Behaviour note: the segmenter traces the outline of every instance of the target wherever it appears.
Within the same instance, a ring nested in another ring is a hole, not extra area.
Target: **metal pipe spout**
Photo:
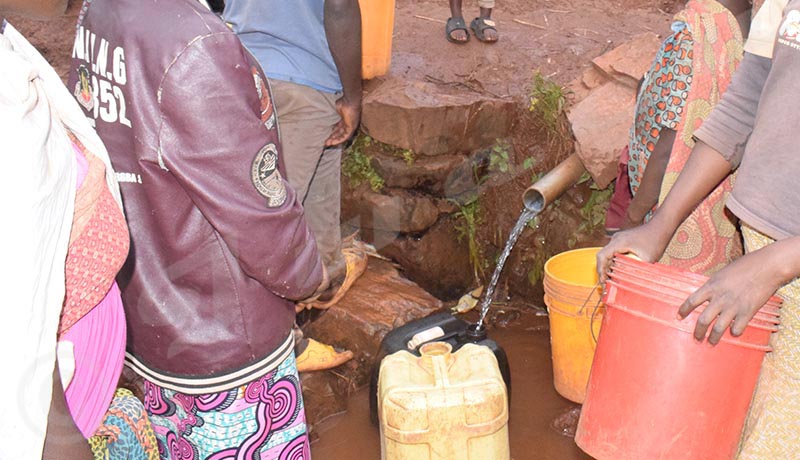
[[[544,176],[535,183],[525,190],[522,197],[525,208],[530,211],[541,212],[544,208],[563,194],[564,192],[575,184],[586,170],[582,162],[576,153],[573,153]]]

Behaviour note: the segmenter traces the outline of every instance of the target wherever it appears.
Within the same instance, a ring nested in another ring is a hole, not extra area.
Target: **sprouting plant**
[[[477,241],[477,228],[482,222],[480,206],[477,197],[464,204],[451,200],[460,209],[452,215],[456,220],[454,227],[457,233],[457,237],[459,241],[467,240],[469,252],[469,259],[475,281],[478,285],[485,271],[485,261],[483,256],[483,252]]]
[[[583,220],[578,228],[578,232],[586,232],[591,233],[595,231],[599,226],[604,224],[607,206],[610,200],[614,190],[613,186],[609,185],[606,189],[600,189],[593,183],[590,187],[592,191],[589,198],[580,210],[580,214]],[[573,242],[570,239],[571,246],[575,245],[577,241]]]
[[[588,182],[592,178],[589,172],[588,171],[584,171],[576,183],[576,185],[579,185]]]
[[[492,171],[509,172],[509,154],[510,146],[507,141],[497,139],[495,145],[491,148],[490,155],[489,169]]]
[[[403,149],[396,152],[398,153],[398,154],[406,163],[409,166],[413,165],[416,159],[414,151],[410,149]]]
[[[342,164],[342,172],[350,181],[353,186],[358,186],[363,183],[367,182],[373,191],[378,192],[383,188],[385,184],[383,179],[375,170],[372,166],[370,157],[364,153],[364,149],[372,143],[372,139],[368,136],[362,134],[358,136],[348,149],[345,152]]]
[[[523,162],[523,169],[526,170],[530,169],[534,167],[536,163],[536,161],[534,157],[527,157]]]
[[[534,75],[529,94],[529,110],[539,115],[543,123],[549,134],[558,138],[563,137],[566,133],[567,129],[564,114],[567,105],[566,90],[554,82],[544,77],[538,70]]]
[[[531,285],[535,285],[544,279],[544,266],[547,258],[544,236],[540,235],[535,238],[536,239],[534,256],[532,260],[532,266],[528,273],[528,280]]]

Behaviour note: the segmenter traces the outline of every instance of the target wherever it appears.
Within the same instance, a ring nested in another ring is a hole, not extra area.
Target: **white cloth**
[[[41,459],[52,389],[52,375],[55,361],[57,328],[65,293],[65,263],[73,214],[76,183],[76,165],[68,129],[88,148],[106,163],[109,187],[119,203],[119,194],[105,148],[54,70],[44,59],[13,27],[5,23],[0,34],[0,144],[4,161],[0,170],[0,213],[3,223],[0,227],[0,358],[4,370],[0,378],[0,392],[6,400],[0,419],[0,431],[4,441],[0,443],[0,459]]]
[[[783,11],[789,0],[766,0],[759,10],[751,23],[749,35],[744,48],[746,52],[768,58],[772,58],[773,50],[777,32],[783,17]]]

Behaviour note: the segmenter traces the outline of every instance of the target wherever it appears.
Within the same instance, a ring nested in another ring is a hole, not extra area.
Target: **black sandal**
[[[492,40],[487,38],[485,34],[485,30],[493,30],[497,34],[496,24],[493,20],[486,18],[479,17],[472,20],[470,27],[478,40],[485,43],[493,43],[497,42],[499,38],[499,33],[498,37]]]
[[[457,18],[452,17],[447,20],[446,27],[446,39],[452,43],[461,44],[468,42],[470,38],[469,31],[466,26],[465,20],[461,17]],[[466,38],[465,40],[458,40],[452,37],[452,33],[458,30],[462,30],[465,32]]]

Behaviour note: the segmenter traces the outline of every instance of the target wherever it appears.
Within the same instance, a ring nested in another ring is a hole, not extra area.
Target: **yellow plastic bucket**
[[[601,248],[584,248],[564,252],[554,256],[547,261],[544,267],[545,274],[544,278],[545,302],[548,308],[550,325],[551,345],[555,390],[565,398],[578,403],[583,403],[595,350],[596,342],[604,311],[604,305],[600,302],[601,293],[596,272],[596,254]]]
[[[391,61],[392,38],[393,34],[395,6],[395,0],[359,0],[362,19],[362,79],[370,79],[388,73]]]

